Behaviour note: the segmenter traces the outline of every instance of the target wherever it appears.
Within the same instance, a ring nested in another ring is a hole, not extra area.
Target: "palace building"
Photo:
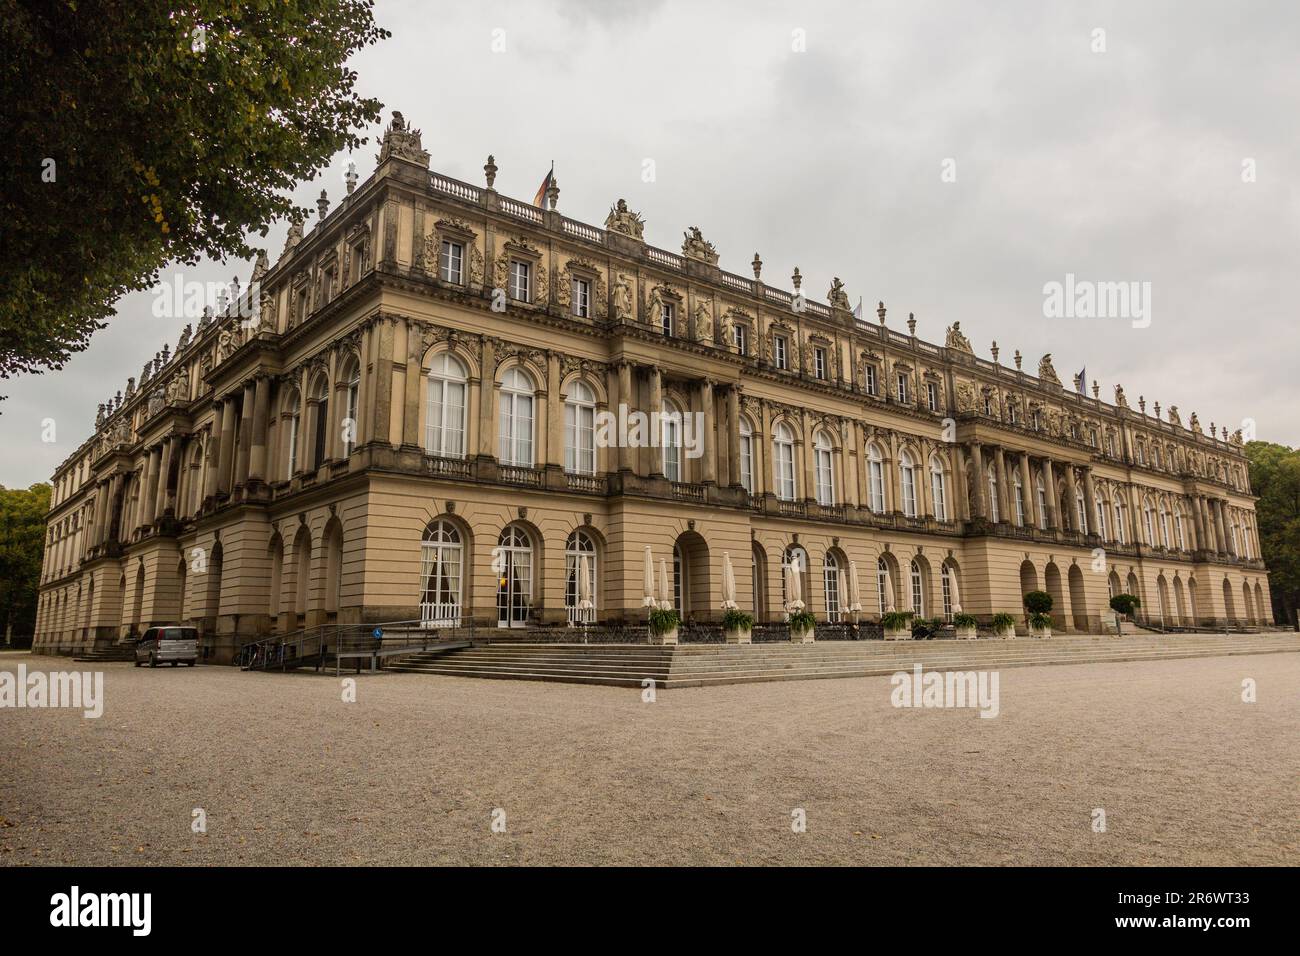
[[[1057,630],[1101,631],[1110,594],[1136,593],[1145,620],[1174,627],[1272,624],[1242,438],[1156,408],[1061,385],[1048,354],[1028,370],[977,357],[956,321],[940,347],[915,336],[916,322],[857,316],[838,278],[824,303],[804,296],[798,268],[790,291],[766,284],[758,254],[748,277],[721,270],[716,248],[693,227],[678,255],[646,244],[642,219],[619,200],[600,229],[561,215],[554,180],[542,208],[499,195],[491,156],[483,188],[431,172],[420,134],[394,113],[373,174],[332,209],[323,191],[310,233],[295,225],[276,264],[260,257],[249,285],[185,332],[100,409],[95,432],[54,473],[35,647],[60,653],[114,642],[154,624],[195,623],[211,660],[229,660],[245,642],[318,624],[413,621],[507,627],[645,621],[644,548],[669,568],[674,600],[687,620],[719,620],[724,553],[734,569],[738,604],[764,622],[784,618],[784,564],[797,566],[803,599],[820,622],[848,613],[847,567],[858,569],[865,620],[891,605],[930,617],[1011,612],[1023,621],[1022,595],[1037,588],[1053,595]],[[623,425],[656,411],[649,434]],[[590,587],[578,587],[577,568],[590,568]]]

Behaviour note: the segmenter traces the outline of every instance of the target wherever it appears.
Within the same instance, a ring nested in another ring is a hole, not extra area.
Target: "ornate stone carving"
[[[705,299],[697,299],[693,320],[693,339],[699,342],[708,343],[713,342],[712,301]]]
[[[1168,419],[1170,423],[1176,426],[1181,426],[1181,418],[1177,406],[1170,405],[1167,411]]]
[[[382,140],[378,161],[382,163],[391,157],[407,160],[428,167],[430,159],[429,153],[422,149],[421,132],[408,126],[399,111],[394,111],[391,122],[385,131]]]
[[[828,293],[828,300],[831,307],[835,309],[840,309],[846,311],[851,311],[851,306],[845,288],[844,283],[836,276]]]
[[[973,354],[973,349],[969,340],[960,330],[960,321],[956,321],[946,329],[945,344],[945,348],[963,352],[969,354]]]
[[[608,299],[604,275],[596,264],[582,257],[572,257],[566,261],[562,273],[557,280],[556,295],[557,302],[567,310],[571,306],[573,280],[576,268],[594,277],[592,292],[591,315],[598,319],[606,318],[608,310]]]
[[[643,241],[644,221],[640,215],[630,210],[625,200],[620,198],[610,211],[605,222],[606,229]]]
[[[614,319],[619,320],[633,320],[632,307],[632,294],[630,286],[630,277],[620,273],[617,277],[614,286],[613,295]]]
[[[1122,385],[1117,384],[1114,387],[1115,402],[1118,407],[1127,408],[1129,407]]]
[[[284,248],[282,252],[282,257],[292,252],[299,244],[303,238],[303,230],[301,221],[297,219],[293,219],[290,223],[288,232]]]
[[[1040,360],[1038,371],[1038,377],[1041,381],[1060,386],[1061,383],[1053,366],[1051,353],[1046,353]]]
[[[975,388],[972,383],[963,381],[957,383],[957,407],[959,412],[970,412],[975,410],[976,405]]]
[[[1203,431],[1199,421],[1197,413],[1194,412],[1191,414],[1189,426],[1194,434],[1202,435]]]
[[[713,244],[703,238],[701,231],[698,227],[692,226],[684,234],[685,239],[682,246],[682,254],[688,258],[705,262],[711,265],[716,265],[719,259],[719,255]]]

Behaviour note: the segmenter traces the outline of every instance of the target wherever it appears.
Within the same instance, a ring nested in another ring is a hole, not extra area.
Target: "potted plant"
[[[996,637],[1006,639],[1015,637],[1015,619],[1010,613],[1000,612],[993,616],[991,624]]]
[[[1125,593],[1116,595],[1110,599],[1109,605],[1112,610],[1116,612],[1116,629],[1118,634],[1128,634],[1135,633],[1137,629],[1132,619],[1133,612],[1142,604],[1137,596]]]
[[[911,623],[912,611],[889,611],[882,614],[881,621],[883,632],[884,640],[906,640],[912,637]]]
[[[788,620],[790,631],[790,642],[795,643],[812,643],[815,638],[815,619],[812,613],[805,610],[792,611],[788,616]]]
[[[752,616],[737,609],[729,609],[724,612],[723,623],[724,637],[727,644],[747,644],[752,643],[752,631],[754,620]]]
[[[960,612],[953,615],[953,623],[956,633],[956,639],[962,640],[967,639],[972,640],[977,638],[977,619],[972,615]]]
[[[649,614],[649,627],[651,643],[669,645],[674,645],[678,643],[678,631],[680,624],[680,619],[675,608],[653,608]]]
[[[1024,598],[1025,607],[1028,612],[1028,620],[1030,635],[1037,638],[1050,638],[1052,621],[1050,613],[1054,602],[1050,595],[1042,591],[1030,591]]]

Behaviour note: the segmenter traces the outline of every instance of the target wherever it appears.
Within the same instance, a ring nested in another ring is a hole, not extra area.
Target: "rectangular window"
[[[662,331],[665,336],[672,336],[674,333],[675,321],[675,306],[671,303],[663,303],[661,307],[660,323]]]
[[[779,335],[774,337],[773,348],[775,365],[778,370],[788,370],[788,362],[787,341],[785,337]]]
[[[572,299],[573,315],[580,317],[590,317],[590,294],[591,284],[589,280],[578,278],[574,278],[572,288]]]
[[[740,473],[741,483],[749,494],[753,495],[753,466],[752,453],[753,441],[751,435],[741,435],[740,440]]]
[[[899,403],[904,404],[908,404],[908,376],[904,373],[897,374],[897,398]]]
[[[825,380],[827,376],[826,371],[827,371],[826,350],[821,347],[814,347],[814,374],[817,379],[821,380]]]
[[[747,344],[748,334],[748,329],[744,326],[738,324],[734,326],[734,343],[739,354],[743,356],[748,355],[748,348]]]
[[[513,299],[524,302],[531,302],[531,264],[517,260],[511,260],[509,296]]]
[[[874,396],[877,394],[876,376],[876,370],[874,365],[867,365],[865,368],[865,380],[866,390],[868,394]]]
[[[928,407],[931,412],[939,412],[938,387],[936,383],[930,382],[927,385],[927,401]]]
[[[440,263],[440,279],[450,283],[459,284],[463,282],[463,245],[446,239],[441,242]]]

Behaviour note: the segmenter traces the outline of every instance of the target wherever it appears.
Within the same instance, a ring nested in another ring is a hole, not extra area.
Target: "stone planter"
[[[650,643],[658,645],[678,645],[678,628],[673,628],[672,630],[661,634],[650,633]]]
[[[973,640],[977,639],[977,628],[974,626],[969,626],[965,627],[955,627],[955,637],[959,640]]]
[[[906,628],[892,629],[884,629],[883,636],[885,640],[912,640],[912,633],[910,627]]]
[[[1015,636],[1015,629],[1014,625],[1011,625],[1000,631],[995,631],[995,637],[1002,639],[1013,639]]]
[[[752,643],[752,628],[738,629],[724,629],[724,638],[726,643],[731,644],[748,644]]]
[[[1044,639],[1049,638],[1052,636],[1051,626],[1046,626],[1042,627],[1030,626],[1029,631],[1031,637]]]
[[[800,631],[792,628],[790,632],[790,643],[813,643],[814,639],[815,628],[810,628]]]

